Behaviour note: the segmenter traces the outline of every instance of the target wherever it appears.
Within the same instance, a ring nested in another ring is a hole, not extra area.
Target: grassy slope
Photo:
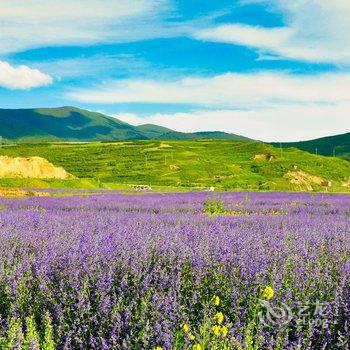
[[[213,141],[135,141],[133,142],[74,144],[49,144],[23,145],[0,148],[0,153],[12,156],[41,156],[58,166],[62,166],[69,172],[78,177],[92,180],[90,186],[94,186],[100,182],[103,186],[114,187],[118,184],[147,184],[163,186],[200,187],[214,187],[226,189],[296,190],[284,175],[296,165],[299,169],[332,181],[336,184],[331,191],[345,191],[340,182],[350,177],[350,163],[341,159],[313,155],[296,149],[285,149],[281,157],[279,150],[269,145],[257,142]],[[272,161],[262,160],[254,160],[254,155],[263,153],[275,155],[276,159]],[[313,187],[318,191],[322,188]]]
[[[342,134],[341,135],[331,136],[313,140],[293,143],[283,143],[283,147],[295,147],[299,149],[307,151],[311,153],[316,153],[316,147],[318,153],[327,156],[331,156],[335,153],[337,156],[345,158],[350,160],[350,133]]]

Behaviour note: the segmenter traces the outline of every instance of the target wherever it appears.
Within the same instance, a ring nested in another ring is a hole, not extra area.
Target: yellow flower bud
[[[191,341],[195,340],[195,336],[191,333],[189,335],[189,340]]]
[[[224,316],[222,312],[218,312],[217,314],[216,312],[215,318],[217,322],[219,325],[223,323],[224,319]]]
[[[228,329],[227,327],[223,325],[220,329],[221,335],[225,338],[228,334]]]
[[[274,291],[272,287],[268,286],[265,286],[265,287],[262,292],[262,297],[267,300],[268,300],[272,299],[274,295]]]
[[[198,343],[193,346],[193,350],[202,350],[202,346]]]
[[[218,325],[214,325],[213,327],[212,325],[212,330],[215,336],[219,337],[220,335],[220,327]]]
[[[216,306],[219,306],[220,304],[220,300],[219,296],[215,295],[212,299],[212,303]]]
[[[185,324],[182,325],[182,330],[186,333],[190,332],[189,331],[189,325],[185,323]]]

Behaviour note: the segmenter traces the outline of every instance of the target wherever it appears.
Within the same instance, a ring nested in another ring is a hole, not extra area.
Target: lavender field
[[[82,196],[17,199],[0,198],[0,349],[99,349],[157,349],[227,350],[232,349],[348,349],[350,333],[350,196],[342,195],[268,193],[222,193],[213,197],[207,193],[155,194],[144,195],[108,194]]]

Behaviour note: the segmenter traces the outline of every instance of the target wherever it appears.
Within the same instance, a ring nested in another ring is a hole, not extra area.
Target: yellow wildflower
[[[191,341],[195,340],[195,336],[191,333],[189,335],[190,342]]]
[[[264,286],[266,287],[263,289],[262,295],[264,299],[268,300],[272,299],[274,295],[274,291],[272,287],[268,286]]]
[[[189,325],[185,323],[182,325],[182,330],[186,333],[190,332],[189,331]]]
[[[224,319],[224,316],[222,312],[218,312],[217,314],[216,312],[215,318],[217,322],[219,325],[223,323]]]
[[[220,335],[220,327],[218,325],[214,325],[213,327],[212,325],[212,330],[215,336],[216,335],[218,338]]]
[[[223,325],[220,330],[221,334],[224,338],[226,337],[228,333],[228,329],[227,327]]]
[[[193,350],[202,350],[202,346],[198,343],[193,346]]]
[[[219,296],[215,295],[214,296],[212,299],[212,303],[216,306],[219,306],[220,304],[220,300]]]
[[[163,348],[159,346],[158,346],[153,349],[155,350],[163,350]]]

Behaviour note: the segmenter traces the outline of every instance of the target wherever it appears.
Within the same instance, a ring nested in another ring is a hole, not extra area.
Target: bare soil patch
[[[45,159],[40,157],[34,157],[22,158],[18,157],[14,158],[7,156],[0,156],[0,177],[7,178],[26,178],[49,179],[66,179],[73,178],[73,176],[67,172],[64,168],[55,166],[51,163]]]

